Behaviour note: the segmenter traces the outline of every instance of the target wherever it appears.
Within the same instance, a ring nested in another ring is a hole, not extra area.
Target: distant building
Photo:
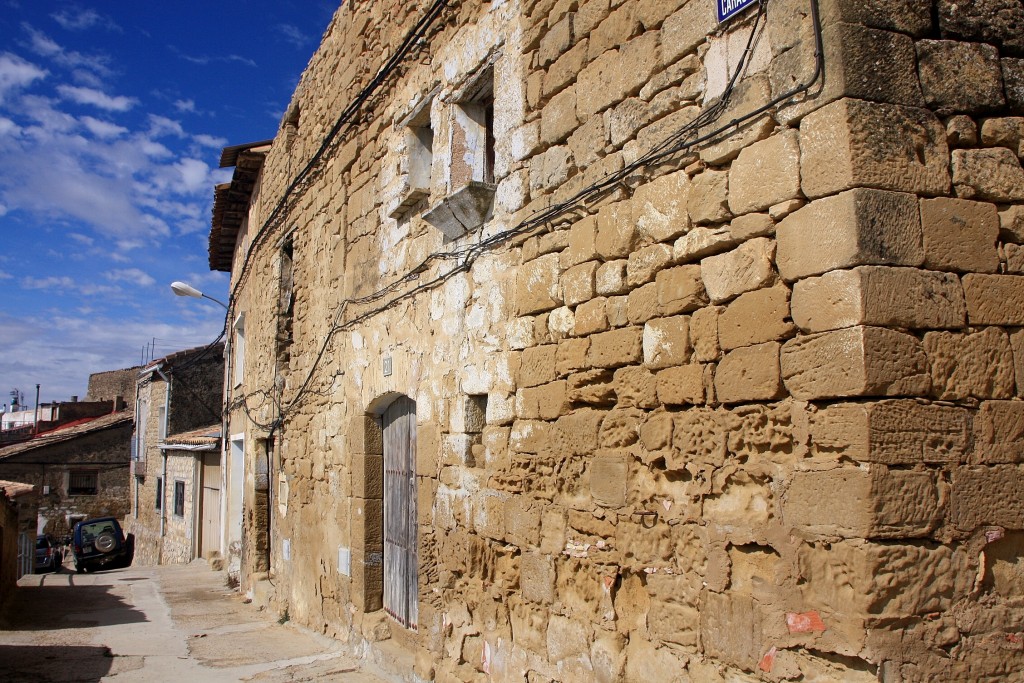
[[[133,411],[124,410],[99,417],[84,419],[16,444],[0,448],[0,479],[22,481],[35,486],[39,500],[37,533],[51,533],[58,536],[68,533],[75,522],[81,519],[108,515],[122,518],[129,509],[129,473]]]
[[[125,522],[126,532],[134,533],[136,540],[135,563],[144,565],[184,563],[201,556],[211,557],[220,553],[221,428],[223,373],[223,344],[178,352],[152,362],[137,375],[137,406],[133,448],[131,508]]]

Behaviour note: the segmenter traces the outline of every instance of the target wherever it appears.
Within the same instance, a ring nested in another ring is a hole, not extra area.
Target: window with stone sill
[[[420,103],[400,126],[402,138],[403,153],[398,206],[391,213],[392,218],[401,219],[415,213],[417,208],[423,205],[430,193],[433,159],[434,132],[430,120],[433,95],[431,94]]]
[[[488,67],[481,75],[472,81],[451,106],[449,110],[448,153],[449,162],[445,174],[446,196],[423,215],[424,220],[437,228],[449,239],[455,239],[480,226],[490,217],[495,190],[494,85],[492,68]]]

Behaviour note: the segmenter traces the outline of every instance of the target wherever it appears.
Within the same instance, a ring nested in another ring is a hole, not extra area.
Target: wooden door
[[[221,484],[220,453],[205,453],[203,457],[202,478],[202,497],[201,506],[202,516],[200,546],[200,557],[209,557],[209,553],[220,551],[220,533],[221,503],[220,488]]]
[[[415,470],[416,450],[416,427],[415,402],[404,396],[396,399],[383,414],[384,446],[384,609],[398,622],[410,629],[417,629],[418,611],[417,504]]]

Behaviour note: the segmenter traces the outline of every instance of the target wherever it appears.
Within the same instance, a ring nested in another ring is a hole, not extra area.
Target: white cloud
[[[9,136],[15,136],[21,133],[21,128],[10,119],[0,116],[0,137]]]
[[[305,47],[310,41],[309,37],[304,34],[299,28],[291,24],[278,24],[276,29],[287,42],[298,48]]]
[[[106,278],[114,282],[125,282],[142,287],[149,287],[155,284],[155,279],[148,274],[137,268],[123,269],[110,271],[105,274]]]
[[[124,127],[106,121],[102,121],[85,115],[81,120],[84,126],[96,137],[106,139],[110,139],[122,136],[128,133],[128,129]]]
[[[103,76],[108,76],[112,75],[109,56],[101,54],[93,55],[86,55],[79,52],[66,50],[58,43],[47,35],[28,24],[23,23],[22,28],[29,35],[30,49],[37,54],[51,60],[57,65],[74,70],[87,70]]]
[[[225,138],[203,134],[193,135],[193,140],[198,144],[204,147],[208,147],[216,149],[221,149],[227,145],[227,141]],[[2,128],[0,128],[0,133],[2,133]]]
[[[61,85],[57,89],[62,96],[79,104],[89,105],[109,111],[122,112],[127,111],[138,103],[137,99],[125,96],[110,96],[97,89],[77,86]]]
[[[95,9],[65,9],[55,14],[51,15],[54,20],[65,29],[71,31],[81,31],[96,27],[104,28],[108,30],[121,31],[120,27],[110,19],[101,15]]]
[[[177,111],[183,113],[194,113],[196,110],[195,101],[190,99],[186,100],[179,99],[173,103]]]
[[[7,93],[27,86],[40,79],[45,78],[48,72],[40,67],[12,53],[6,52],[0,55],[0,104],[4,103]]]
[[[95,242],[94,238],[80,233],[70,232],[72,233],[68,233],[68,237],[77,242],[86,246],[92,246]]]
[[[4,271],[0,271],[0,280],[14,279],[14,276]]]
[[[181,138],[187,137],[180,122],[160,115],[150,114],[148,118],[150,126],[149,131],[150,137],[161,137],[167,135],[171,135]]]
[[[43,278],[37,278],[29,276],[22,280],[21,285],[23,288],[33,290],[69,290],[75,288],[75,283],[70,277],[64,276],[51,276]]]

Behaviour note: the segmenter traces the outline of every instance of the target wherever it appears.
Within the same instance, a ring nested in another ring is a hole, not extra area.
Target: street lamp
[[[228,306],[219,300],[205,294],[184,282],[178,281],[174,281],[170,286],[173,292],[178,296],[186,296],[196,298],[205,298],[214,302],[228,310]]]

